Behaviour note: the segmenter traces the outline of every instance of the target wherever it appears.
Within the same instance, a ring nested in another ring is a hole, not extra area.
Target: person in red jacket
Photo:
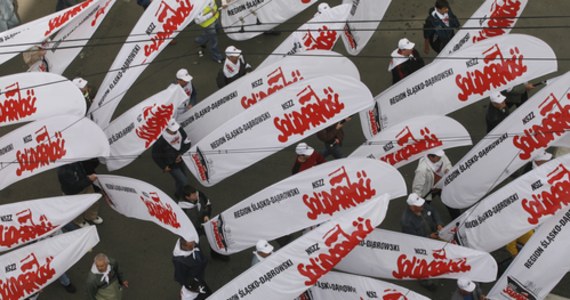
[[[326,162],[325,158],[318,152],[314,151],[314,149],[303,142],[297,145],[296,150],[297,157],[292,169],[292,175],[302,171],[323,163]]]

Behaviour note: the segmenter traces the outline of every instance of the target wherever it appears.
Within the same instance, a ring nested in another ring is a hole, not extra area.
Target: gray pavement
[[[67,294],[56,282],[44,290],[41,299],[84,299],[83,284],[94,254],[104,252],[119,261],[130,283],[130,288],[124,292],[124,299],[179,299],[179,286],[174,282],[171,254],[177,237],[151,223],[127,218],[119,215],[103,204],[101,214],[106,221],[97,228],[102,241],[68,272],[79,291],[74,295]],[[375,96],[390,85],[391,77],[387,70],[389,53],[396,47],[398,39],[405,36],[421,46],[423,42],[421,27],[428,10],[433,4],[433,0],[411,1],[394,0],[386,13],[384,22],[360,56],[351,58],[359,69],[363,81]],[[147,69],[128,92],[115,113],[115,117],[140,101],[161,90],[173,81],[176,70],[182,67],[189,69],[201,99],[216,91],[215,76],[221,66],[205,57],[199,58],[196,53],[198,49],[192,40],[199,32],[198,26],[190,26],[178,36],[178,45],[170,46],[158,56],[157,61]],[[83,53],[83,58],[75,61],[64,75],[69,77],[84,76],[94,87],[100,84],[124,40],[142,13],[142,9],[133,1],[118,0],[111,12]],[[267,186],[286,178],[289,174],[295,155],[291,147],[269,157],[212,187],[201,189],[212,199],[214,213],[218,213]],[[566,39],[568,28],[535,29],[527,27],[547,26],[570,26],[570,18],[550,18],[546,19],[521,19],[513,33],[526,33],[541,38],[552,47],[559,58],[559,74],[569,70],[570,44]],[[60,195],[59,185],[54,171],[49,171],[14,184],[0,192],[0,204]],[[148,150],[129,166],[113,173],[146,181],[169,193],[173,192],[173,183],[170,177],[162,173],[152,161]],[[211,261],[207,270],[207,280],[212,289],[218,289],[249,267],[251,250],[231,256],[230,262]],[[233,42],[220,33],[220,49],[233,44],[241,49],[255,68],[289,33],[284,33],[279,36],[261,36],[245,42]],[[467,127],[475,143],[484,136],[484,112],[488,101],[482,101],[450,115]],[[531,0],[522,16],[553,16],[568,15],[570,0]],[[20,0],[22,18],[30,20],[50,13],[55,6],[55,0]],[[455,280],[439,280],[440,288],[435,292],[426,291],[415,282],[407,281],[394,283],[408,287],[433,299],[448,299],[455,288]],[[364,142],[359,121],[356,117],[346,125],[347,136],[343,150],[346,155]],[[380,227],[400,231],[399,219],[406,205],[402,198],[391,202],[388,216]],[[453,10],[461,18],[468,18],[483,1],[469,0],[450,0]],[[287,31],[293,30],[309,19],[316,9],[316,5],[276,29]],[[27,70],[20,55],[0,67],[0,76]],[[570,279],[567,275],[553,292],[565,297],[570,297]],[[456,163],[469,148],[465,147],[448,151],[451,161]],[[400,169],[410,186],[416,163]],[[307,142],[321,148],[315,136],[307,138]],[[207,242],[204,238],[201,243],[205,254],[209,253]],[[334,50],[345,54],[344,47],[340,42]],[[2,135],[18,126],[0,128]],[[449,221],[444,208],[439,204],[438,208]],[[340,4],[341,0],[332,0],[331,6]],[[482,286],[486,292],[492,285],[486,284]],[[505,256],[499,251],[494,256],[500,258]],[[104,166],[99,168],[99,173],[106,173]],[[195,179],[191,178],[191,183],[198,186]],[[432,61],[433,52],[426,59]]]

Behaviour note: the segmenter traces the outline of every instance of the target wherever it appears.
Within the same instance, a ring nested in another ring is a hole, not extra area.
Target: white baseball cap
[[[234,46],[230,46],[226,48],[225,52],[226,56],[231,56],[229,57],[236,56],[240,56],[242,51]]]
[[[257,252],[261,252],[267,254],[271,254],[274,248],[274,247],[265,240],[259,240],[256,245],[256,250]]]
[[[321,13],[325,11],[326,10],[330,9],[330,6],[326,3],[320,3],[318,6],[318,12]]]
[[[463,290],[467,292],[472,292],[475,290],[476,286],[476,284],[468,278],[462,277],[457,280],[457,284],[459,288],[459,289]]]
[[[398,47],[401,50],[410,50],[414,48],[415,47],[415,43],[411,42],[406,38],[403,38],[399,40]]]
[[[429,155],[434,155],[439,157],[443,157],[445,154],[445,153],[443,149],[440,149],[436,150],[432,150],[426,153]]]
[[[180,80],[182,80],[186,82],[189,82],[194,78],[189,74],[187,69],[181,68],[183,69],[178,70],[176,74],[176,78]]]
[[[168,124],[167,127],[167,129],[171,131],[176,132],[180,129],[180,125],[173,119],[171,119]]]
[[[72,83],[80,89],[81,89],[85,88],[88,82],[84,79],[80,77],[77,77],[72,80]]]
[[[411,193],[408,197],[406,203],[411,206],[415,206],[420,207],[424,205],[425,201],[424,199],[420,197],[415,193]]]
[[[297,155],[302,155],[309,156],[313,154],[314,150],[315,149],[311,147],[306,144],[307,143],[302,142],[297,145],[295,150]]]
[[[494,103],[499,104],[505,101],[506,97],[502,94],[499,92],[495,92],[490,95],[490,101]]]
[[[533,157],[533,161],[548,161],[552,158],[552,154],[545,151],[541,152],[543,153],[540,153]]]

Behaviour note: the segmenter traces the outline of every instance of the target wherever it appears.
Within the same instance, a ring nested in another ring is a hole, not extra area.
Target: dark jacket
[[[175,281],[181,285],[185,285],[189,279],[193,278],[197,278],[202,282],[204,282],[204,274],[207,263],[207,259],[203,256],[201,251],[196,251],[195,253],[187,256],[173,256],[172,260],[174,267],[174,275]]]
[[[176,167],[176,159],[178,155],[182,155],[188,151],[191,146],[190,142],[186,143],[187,135],[182,128],[178,130],[180,131],[182,138],[182,144],[179,151],[177,150],[170,145],[162,136],[162,134],[152,147],[152,157],[156,164],[163,170],[168,166],[172,168]]]
[[[252,70],[251,66],[248,65],[242,55],[239,60],[240,65],[238,73],[234,76],[229,78],[224,75],[223,68],[225,67],[225,63],[219,71],[217,75],[216,81],[218,88],[222,88],[240,78]]]
[[[125,278],[117,262],[113,259],[109,257],[109,263],[111,267],[111,271],[109,273],[109,285],[105,281],[101,281],[102,275],[96,274],[89,272],[86,282],[86,287],[88,299],[92,299],[94,300],[97,293],[98,289],[105,288],[117,280],[120,285],[123,285]]]
[[[401,219],[402,232],[413,235],[417,236],[426,237],[430,237],[431,233],[437,232],[437,225],[444,225],[437,211],[433,209],[430,205],[426,203],[422,212],[421,217],[416,215],[407,207]]]
[[[509,111],[508,107],[506,107],[502,109],[498,109],[495,107],[490,103],[485,116],[486,120],[487,134],[491,131],[499,124],[505,119],[509,116]]]
[[[393,81],[392,79],[393,84],[397,83],[397,82],[418,70],[425,66],[425,62],[419,53],[415,48],[412,53],[414,57],[409,59],[405,62],[398,65],[391,70]]]
[[[58,167],[57,172],[58,178],[62,192],[66,195],[74,195],[78,194],[92,184],[91,180],[88,177],[88,175],[83,166],[82,162],[75,162],[70,164],[69,164]]]
[[[199,191],[198,192],[198,200],[194,207],[190,209],[191,208],[183,208],[183,210],[191,221],[199,234],[204,234],[204,231],[202,225],[205,216],[206,217],[210,218],[212,209],[211,207],[211,203],[206,195]],[[178,203],[185,202],[190,202],[184,199]]]
[[[425,21],[423,28],[424,39],[428,40],[432,49],[438,53],[442,50],[453,37],[455,34],[455,30],[461,26],[458,19],[454,14],[450,7],[448,12],[449,20],[449,27],[436,15],[434,15],[435,8],[433,6],[429,11],[428,16]]]
[[[335,140],[338,139],[341,145],[344,138],[344,134],[343,127],[339,128],[341,129],[336,129],[336,122],[335,124],[328,127],[318,132],[317,135],[318,139],[325,143],[325,144],[330,146],[331,144],[335,143]]]

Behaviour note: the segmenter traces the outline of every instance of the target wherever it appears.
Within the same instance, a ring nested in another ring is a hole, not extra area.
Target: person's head
[[[448,13],[449,9],[449,4],[447,0],[436,0],[435,4],[435,8],[437,9],[439,13],[444,14]]]
[[[173,119],[171,119],[168,124],[165,130],[170,134],[173,135],[177,133],[180,128],[180,125]]]
[[[427,154],[427,158],[434,164],[440,162],[442,158],[445,154],[443,150],[435,150],[437,151],[430,152]]]
[[[180,239],[180,249],[186,251],[190,251],[194,250],[194,249],[197,245],[198,244],[194,241],[186,241],[185,239],[181,238]]]
[[[198,199],[197,189],[194,187],[190,185],[186,185],[185,187],[184,185],[184,196],[185,200],[190,201],[188,202],[196,203]]]
[[[95,257],[94,259],[94,263],[96,267],[99,272],[104,272],[107,270],[109,263],[109,259],[106,255],[102,253],[98,253]]]
[[[470,294],[471,293],[475,290],[476,286],[476,284],[468,278],[462,277],[457,280],[457,284],[461,294],[466,295]]]
[[[77,77],[72,80],[72,82],[73,84],[80,89],[83,94],[87,93],[88,87],[87,88],[88,81],[80,77]]]
[[[415,46],[415,43],[411,42],[406,38],[403,38],[399,40],[398,47],[398,53],[403,56],[407,56],[406,57],[411,55]]]
[[[314,152],[314,148],[311,147],[306,144],[307,143],[302,142],[297,145],[295,150],[298,157],[298,160],[302,162],[306,161],[313,153]]]
[[[423,206],[425,202],[425,200],[415,193],[411,193],[408,197],[406,201],[408,205],[410,210],[416,215],[420,215],[423,210]]]
[[[183,69],[179,69],[176,74],[177,82],[180,86],[184,86],[190,82],[193,78],[190,74],[189,74],[187,69],[181,68]]]
[[[506,107],[506,101],[505,103],[506,98],[502,93],[497,91],[498,92],[493,92],[490,96],[491,105],[496,108],[498,109],[502,109]]]
[[[226,48],[225,52],[227,59],[229,59],[232,63],[236,64],[238,61],[242,51],[239,49],[233,46],[230,46]]]
[[[274,247],[265,240],[259,240],[256,245],[256,251],[258,255],[264,258],[265,258],[272,254]]]
[[[323,2],[318,5],[318,13],[322,13],[327,10],[330,9],[330,6],[326,3]]]
[[[549,153],[545,151],[543,151],[537,155],[533,157],[533,166],[534,168],[538,167],[552,159],[552,154]]]

